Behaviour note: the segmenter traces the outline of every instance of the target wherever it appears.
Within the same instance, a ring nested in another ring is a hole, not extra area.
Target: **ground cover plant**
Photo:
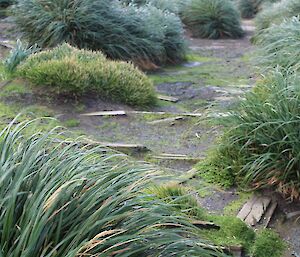
[[[279,2],[275,2],[274,4],[263,9],[263,11],[258,14],[255,21],[258,33],[260,33],[260,31],[269,27],[273,24],[277,24],[277,25],[284,21],[284,19],[299,15],[300,13],[300,2],[297,0],[282,0]]]
[[[266,230],[264,229],[256,233],[242,221],[234,216],[218,215],[210,215],[207,211],[200,207],[195,197],[191,194],[183,187],[176,184],[168,184],[166,185],[158,185],[148,188],[147,191],[152,197],[160,199],[166,203],[171,204],[178,211],[182,214],[187,215],[192,221],[199,220],[203,220],[212,222],[220,227],[220,229],[201,229],[197,232],[217,245],[228,247],[235,245],[239,245],[243,247],[244,253],[251,254],[256,257],[281,257],[286,247],[284,242],[280,238],[278,234],[270,230]]]
[[[194,36],[204,38],[209,38],[214,39],[226,37],[231,38],[239,38],[244,35],[243,31],[241,27],[240,19],[240,15],[236,7],[231,1],[227,0],[191,0],[185,7],[183,13],[183,21],[188,27],[192,32]]]
[[[5,8],[11,5],[16,1],[12,0],[0,0],[0,8]]]
[[[1,233],[0,246],[2,256],[83,256],[90,255],[105,256],[114,255],[119,256],[168,255],[173,254],[193,256],[226,256],[221,253],[211,249],[205,249],[200,244],[205,242],[194,234],[194,229],[183,216],[174,215],[172,206],[157,200],[150,200],[142,192],[151,181],[150,177],[154,175],[154,171],[150,166],[134,163],[123,155],[98,148],[83,148],[78,142],[64,141],[57,143],[57,131],[53,130],[45,134],[34,131],[27,137],[23,136],[34,127],[32,122],[23,122],[16,126],[12,124],[0,133],[1,170],[0,229]],[[175,228],[164,228],[164,224],[173,224]]]
[[[224,136],[220,148],[223,156],[227,161],[223,169],[230,172],[238,184],[256,189],[269,187],[275,189],[291,199],[299,199],[300,195],[300,179],[298,171],[300,163],[299,154],[298,134],[299,130],[299,108],[300,104],[299,97],[299,77],[295,74],[291,73],[285,74],[277,71],[273,75],[257,85],[255,90],[247,95],[246,100],[241,102],[237,109],[235,109],[227,120],[231,127]]]
[[[182,7],[184,6],[186,1],[178,0],[174,0],[171,2],[167,0],[125,0],[121,1],[124,2],[126,4],[133,4],[138,6],[147,5],[151,5],[163,10],[167,10],[174,13],[179,14],[177,13],[181,12]]]
[[[51,93],[79,96],[86,94],[91,94],[106,98],[112,101],[122,102],[130,105],[147,106],[155,103],[156,98],[154,88],[151,82],[144,74],[131,64],[124,62],[108,60],[101,52],[94,52],[86,50],[80,50],[67,44],[64,44],[51,50],[48,50],[33,54],[22,63],[18,68],[15,76],[27,79],[35,85],[40,86],[46,86]]]
[[[41,48],[52,47],[65,42],[80,48],[85,48],[93,50],[100,50],[105,53],[108,57],[114,59],[131,60],[141,65],[148,62],[160,65],[167,63],[175,63],[183,60],[185,50],[182,25],[180,19],[174,14],[169,12],[165,12],[152,6],[148,8],[146,6],[141,9],[132,5],[126,6],[116,0],[112,1],[108,0],[99,1],[87,0],[80,1],[68,0],[63,1],[59,0],[49,0],[41,2],[37,2],[33,0],[20,0],[14,9],[15,19],[26,40],[31,44],[37,43]]]
[[[25,45],[19,40],[17,40],[15,48],[14,48],[11,50],[9,55],[4,62],[4,66],[6,70],[7,73],[13,73],[18,65],[23,61],[30,55],[33,53],[38,52],[39,50],[36,45],[31,46]]]
[[[238,2],[238,6],[242,17],[245,18],[253,18],[260,10],[261,6],[264,1],[265,0],[241,0]]]
[[[259,47],[257,53],[256,64],[265,69],[270,68],[274,68],[279,66],[283,69],[293,68],[293,70],[299,70],[300,60],[300,22],[297,17],[293,17],[286,20],[279,25],[274,25],[265,30],[257,39],[256,43]]]

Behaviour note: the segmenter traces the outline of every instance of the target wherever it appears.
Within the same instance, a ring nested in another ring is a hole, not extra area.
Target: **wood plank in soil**
[[[174,97],[163,95],[159,95],[156,97],[160,100],[171,102],[174,102],[175,103],[179,101],[179,99]]]

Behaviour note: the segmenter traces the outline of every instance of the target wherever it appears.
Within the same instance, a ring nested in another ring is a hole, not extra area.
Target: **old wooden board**
[[[185,119],[184,118],[183,116],[176,116],[178,117],[174,117],[162,119],[156,120],[149,122],[148,123],[148,124],[153,125],[164,123],[174,124],[174,122],[181,120]]]
[[[119,110],[121,111],[105,111],[93,112],[89,113],[81,114],[81,116],[126,116],[126,112],[123,110]]]
[[[271,198],[266,196],[257,196],[255,195],[246,203],[238,214],[237,217],[244,221],[250,226],[254,226],[259,222],[260,222],[264,214],[266,213],[271,202]],[[273,215],[274,211],[276,207],[273,205],[271,205],[272,210],[269,210],[269,215]],[[266,217],[266,219],[271,219],[271,217]]]
[[[265,214],[264,219],[264,227],[267,228],[271,220],[276,209],[278,205],[277,201],[272,201],[271,205],[270,206]]]
[[[175,103],[179,101],[179,99],[174,97],[163,95],[159,95],[156,97],[160,100],[166,101],[173,102]]]

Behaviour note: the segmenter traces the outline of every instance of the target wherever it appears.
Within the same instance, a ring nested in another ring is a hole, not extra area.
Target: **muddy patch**
[[[176,82],[174,83],[166,83],[160,84],[156,86],[158,92],[160,93],[178,97],[180,100],[191,99],[199,99],[212,100],[216,91],[212,88],[208,87],[202,87],[191,82]]]

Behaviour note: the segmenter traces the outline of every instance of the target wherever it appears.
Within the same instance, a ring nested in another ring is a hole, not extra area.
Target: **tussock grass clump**
[[[151,5],[156,7],[162,10],[166,10],[177,14],[180,12],[181,8],[185,3],[184,2],[186,1],[179,0],[175,0],[171,1],[167,0],[123,0],[122,2],[126,3],[127,4],[133,4],[138,6],[147,5]]]
[[[0,151],[1,155],[0,188],[0,247],[2,256],[59,257],[92,256],[173,256],[226,256],[212,249],[203,247],[207,242],[194,234],[196,228],[191,225],[185,217],[175,214],[172,206],[156,199],[151,199],[143,192],[149,185],[155,173],[152,167],[145,164],[134,163],[125,156],[105,149],[81,146],[80,142],[64,141],[57,143],[57,129],[53,130],[44,134],[38,133],[31,122],[22,122],[15,126],[11,125],[0,133]],[[33,129],[35,129],[28,138],[23,136]],[[169,228],[165,228],[164,224],[169,224]]]
[[[4,66],[7,72],[9,73],[13,73],[18,65],[23,61],[31,54],[36,52],[40,50],[36,47],[38,46],[33,46],[29,47],[28,45],[24,45],[20,40],[17,40],[17,42],[15,48],[10,51],[9,55],[4,62]]]
[[[0,8],[6,8],[15,3],[15,1],[13,0],[0,0]]]
[[[191,0],[184,9],[183,14],[183,20],[184,22],[192,32],[194,36],[204,38],[209,38],[214,39],[227,37],[230,38],[238,38],[243,37],[244,33],[241,27],[240,20],[240,15],[238,11],[232,2],[228,0]]]
[[[273,188],[292,199],[300,199],[300,177],[299,172],[300,162],[300,158],[299,154],[300,150],[299,138],[300,124],[299,116],[300,102],[300,78],[296,74],[290,73],[286,74],[276,71],[272,76],[264,80],[256,87],[254,91],[248,94],[245,101],[242,101],[238,108],[232,112],[227,121],[232,128],[228,130],[223,139],[222,153],[230,162],[229,168],[236,177],[236,181],[240,184],[257,189],[266,187]]]
[[[300,65],[300,22],[298,17],[293,17],[278,25],[274,25],[264,30],[262,34],[258,37],[256,43],[261,47],[258,51],[256,61],[258,65],[265,69],[269,68],[273,68],[279,66],[284,69],[292,68],[295,70],[299,71]]]
[[[200,208],[199,204],[198,204],[196,199],[193,196],[189,195],[185,188],[181,187],[176,184],[168,184],[166,185],[162,185],[158,186],[158,185],[153,186],[148,189],[147,188],[147,193],[154,196],[156,198],[160,199],[165,202],[171,204],[178,210],[186,215],[191,218],[198,219],[202,219],[206,217],[206,213],[205,213],[204,209]]]
[[[257,16],[255,21],[258,33],[260,33],[260,31],[269,27],[273,24],[277,25],[284,21],[284,19],[293,17],[294,16],[298,16],[300,13],[300,1],[296,0],[282,0],[279,2],[277,2],[270,6],[264,8]]]
[[[68,43],[79,48],[94,50],[100,50],[105,53],[108,57],[113,59],[130,60],[139,64],[149,62],[159,65],[165,64],[167,62],[175,63],[179,61],[178,58],[180,55],[180,62],[183,58],[185,49],[184,44],[183,29],[180,19],[172,13],[162,11],[156,8],[155,18],[151,17],[155,13],[154,7],[141,9],[132,5],[126,6],[118,1],[102,0],[103,1],[85,0],[80,1],[68,0],[45,0],[38,2],[34,0],[20,0],[14,9],[15,18],[17,23],[25,38],[32,44],[37,43],[41,48],[54,47],[64,42]],[[172,55],[168,54],[172,48]]]
[[[238,5],[242,18],[252,18],[261,10],[262,4],[265,1],[263,0],[239,0]]]
[[[131,64],[124,62],[108,60],[102,53],[76,49],[66,43],[51,50],[43,51],[39,53],[33,54],[23,63],[17,68],[17,76],[25,78],[34,84],[40,86],[46,86],[52,93],[80,96],[84,94],[93,94],[114,101],[121,102],[131,105],[147,106],[155,103],[156,98],[154,88],[152,83],[144,74]]]

